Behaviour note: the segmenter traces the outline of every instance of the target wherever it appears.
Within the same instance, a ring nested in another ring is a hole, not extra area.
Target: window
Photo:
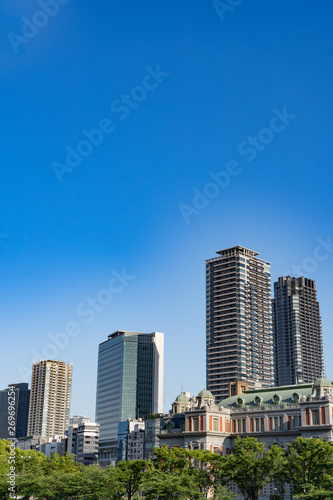
[[[213,428],[214,432],[218,432],[219,428],[219,422],[218,418],[214,418],[213,421]]]
[[[300,420],[300,415],[296,415],[295,417],[294,415],[294,428],[301,425]]]
[[[273,428],[273,418],[271,417],[269,417],[268,422],[268,429],[270,432]]]
[[[314,425],[318,425],[320,424],[319,411],[318,409],[314,409],[313,411],[312,409],[312,424]]]
[[[194,432],[199,430],[198,420],[197,416],[196,418],[191,419],[193,420],[193,430]]]

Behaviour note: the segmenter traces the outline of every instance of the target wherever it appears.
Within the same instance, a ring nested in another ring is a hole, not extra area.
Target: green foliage
[[[16,496],[24,500],[28,500],[32,497],[36,500],[105,500],[124,499],[131,500],[143,495],[146,500],[204,500],[209,492],[213,493],[214,500],[234,500],[234,495],[226,486],[229,481],[235,481],[246,500],[257,500],[261,489],[269,480],[273,481],[277,495],[271,495],[271,500],[282,500],[284,493],[285,482],[293,485],[293,496],[301,500],[324,500],[333,498],[333,443],[315,439],[298,438],[288,446],[288,451],[275,446],[267,452],[265,446],[254,438],[247,437],[243,439],[237,438],[232,455],[222,457],[209,451],[161,448],[155,449],[155,457],[152,462],[141,460],[130,462],[119,462],[116,468],[103,469],[96,465],[85,467],[75,462],[71,454],[64,457],[53,454],[51,458],[47,458],[41,453],[31,450],[15,449]],[[9,458],[13,449],[8,441],[0,439],[0,500],[9,498],[8,484]]]
[[[219,485],[214,491],[214,500],[235,500],[235,494],[226,486]]]
[[[216,491],[222,484],[222,486],[226,484],[228,480],[224,466],[226,462],[226,459],[217,454],[212,453],[206,450],[190,450],[186,452],[189,459],[188,469],[187,473],[191,477],[191,481],[194,489],[201,493],[206,495],[211,490]]]
[[[271,479],[274,485],[276,492],[276,494],[270,496],[270,500],[283,500],[286,489],[285,487],[286,481],[286,468],[287,464],[285,451],[282,449],[280,455],[275,462],[273,471],[271,475]]]
[[[326,490],[332,488],[333,484],[331,478],[333,474],[333,442],[325,442],[321,439],[317,439],[311,438],[307,439],[300,437],[288,445],[288,452],[285,453],[285,464],[284,468],[287,482],[293,485],[293,494],[307,495],[312,490],[316,489],[320,490],[324,488]]]
[[[333,489],[332,485],[327,484],[320,487],[319,487],[312,485],[308,485],[307,488],[307,492],[302,494],[301,493],[293,495],[294,498],[297,498],[301,500],[321,500],[332,499],[333,495]]]
[[[163,447],[159,448],[154,448],[154,455],[153,464],[155,468],[163,472],[167,472],[180,474],[187,468],[189,464],[189,460],[187,450],[179,448],[174,448]]]
[[[128,500],[132,499],[134,494],[139,490],[145,471],[150,468],[150,462],[143,460],[135,460],[137,461],[118,462],[116,469],[117,478],[121,486],[126,493]]]
[[[72,481],[68,483],[71,485],[67,492],[71,497],[74,496],[82,500],[97,500],[101,499],[106,500],[115,498],[117,491],[119,491],[119,483],[115,469],[111,466],[107,469],[102,469],[95,465],[90,465],[82,470],[79,474],[76,473],[72,474]]]
[[[191,488],[191,484],[189,484],[187,475],[183,474],[179,475],[174,472],[158,470],[155,470],[146,475],[142,488],[144,497],[147,500],[154,500],[185,499],[193,498]]]
[[[235,442],[235,447],[232,455],[229,456],[226,465],[226,472],[230,480],[235,482],[246,500],[257,500],[259,496],[260,491],[269,480],[274,468],[276,462],[278,461],[281,454],[281,449],[275,445],[266,453],[264,443],[259,443],[257,439],[248,437],[242,439],[238,437]]]

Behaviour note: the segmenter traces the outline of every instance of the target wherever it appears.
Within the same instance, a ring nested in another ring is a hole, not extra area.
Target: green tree
[[[165,446],[160,448],[154,448],[154,454],[153,463],[155,468],[163,472],[168,472],[181,474],[185,468],[188,468],[190,460],[188,454],[187,450],[180,448],[169,448]]]
[[[286,477],[288,482],[293,485],[293,492],[294,496],[301,495],[308,495],[311,490],[314,494],[315,489],[319,491],[324,490],[331,491],[333,485],[332,481],[333,469],[333,443],[324,441],[318,438],[310,438],[306,439],[299,436],[295,441],[288,445],[288,450],[285,454],[286,463],[285,468]]]
[[[118,462],[116,468],[116,472],[117,478],[121,487],[126,493],[128,500],[132,500],[134,494],[139,491],[140,486],[145,472],[149,467],[150,463],[144,460],[137,460],[135,461],[130,461],[126,462],[124,461]]]
[[[216,487],[214,491],[214,500],[234,500],[235,498],[235,494],[226,486],[224,486],[220,485]]]
[[[207,495],[210,490],[216,491],[218,487],[227,483],[228,479],[224,471],[225,458],[219,455],[206,450],[188,450],[187,455],[189,458],[188,471],[187,473],[191,476],[193,487],[197,489],[201,493]]]
[[[70,473],[70,478],[67,484],[67,492],[69,497],[76,497],[82,500],[97,500],[101,499],[106,500],[114,499],[119,488],[119,484],[116,472],[113,466],[111,466],[107,469],[103,469],[95,465],[91,465],[78,472]]]
[[[193,490],[187,474],[179,474],[176,472],[164,471],[155,469],[154,471],[146,474],[142,487],[142,490],[145,500],[160,500],[179,499],[184,500],[196,498],[201,498],[198,496],[193,496]]]
[[[285,485],[288,481],[286,479],[286,466],[287,464],[285,450],[281,449],[281,453],[274,465],[274,468],[271,475],[271,479],[275,489],[276,493],[269,498],[272,500],[283,500],[284,496],[286,490]]]
[[[264,443],[259,443],[257,439],[248,437],[242,439],[238,437],[235,442],[235,446],[232,455],[228,456],[225,469],[229,479],[235,482],[246,500],[257,500],[259,496],[260,491],[269,480],[274,468],[275,463],[277,462],[281,454],[281,448],[275,445],[266,453]]]
[[[332,485],[327,484],[322,487],[320,487],[313,485],[308,485],[307,489],[307,493],[300,494],[293,494],[293,497],[302,500],[327,500],[332,499],[333,495],[333,490]]]

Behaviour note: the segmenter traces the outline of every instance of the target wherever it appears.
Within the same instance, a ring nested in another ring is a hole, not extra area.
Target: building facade
[[[78,430],[79,424],[85,423],[89,423],[90,422],[90,418],[82,415],[77,415],[70,418],[70,420],[67,434],[68,442],[68,447],[67,445],[68,453],[76,457],[77,455],[78,449],[77,451],[78,445]]]
[[[272,328],[271,302],[270,263],[257,258],[258,253],[240,246],[236,246],[217,252],[219,256],[206,261],[206,374],[207,386],[218,402],[229,396],[229,382],[247,382],[250,389],[270,387],[274,382],[273,341]]]
[[[321,321],[315,281],[302,277],[297,278],[288,276],[279,278],[274,284],[274,298],[272,299],[275,372],[275,386],[300,383],[311,383],[323,373],[323,353]]]
[[[118,437],[118,423],[129,420],[147,419],[151,413],[163,412],[163,369],[164,347],[164,333],[155,332],[150,334],[124,331],[118,331],[108,336],[108,340],[99,345],[98,363],[96,409],[96,420],[100,425],[100,445],[99,462],[103,465],[116,461],[117,457]]]
[[[244,437],[254,437],[265,444],[267,450],[274,444],[286,448],[288,444],[300,436],[304,438],[321,438],[326,441],[333,441],[333,385],[327,378],[319,378],[312,384],[303,384],[250,391],[226,399],[217,404],[211,392],[204,390],[199,393],[197,397],[189,398],[182,393],[176,399],[172,406],[171,412],[159,419],[160,431],[158,435],[159,446],[178,447],[188,449],[195,449],[206,450],[223,455],[231,454],[237,436]],[[274,492],[274,485],[268,483],[261,492],[260,498],[269,499]],[[285,500],[292,498],[290,489],[287,484]],[[236,494],[240,493],[234,484],[233,489]]]
[[[6,389],[0,392],[0,439],[16,438],[19,439],[27,436],[27,431],[29,410],[30,392],[27,383],[20,383],[16,384],[10,384],[9,387],[14,389]],[[15,436],[9,436],[8,421],[8,410],[9,402],[13,402],[14,399],[15,413],[14,417],[15,419]],[[9,401],[9,394],[12,394]],[[13,396],[12,391],[15,395]]]
[[[61,436],[53,436],[53,438],[49,438],[48,437],[47,442],[41,442],[39,446],[38,451],[42,453],[47,457],[52,457],[52,454],[56,453],[61,457],[65,456],[67,451],[67,443],[68,445],[67,437]]]
[[[119,422],[118,427],[118,438],[117,461],[125,461],[142,460],[144,459],[145,437],[145,422],[142,418],[138,420],[129,420],[125,422]]]
[[[81,463],[86,466],[97,462],[98,458],[99,438],[99,424],[94,422],[82,422],[78,424],[77,435],[77,444],[76,461]]]
[[[28,435],[38,435],[42,437],[51,437],[55,435],[64,436],[69,424],[72,377],[72,365],[66,363],[61,361],[49,360],[43,360],[33,364],[32,371],[31,390],[28,425]]]

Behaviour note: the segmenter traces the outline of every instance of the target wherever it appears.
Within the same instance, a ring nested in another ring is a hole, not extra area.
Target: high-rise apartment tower
[[[206,261],[206,369],[207,387],[219,401],[229,396],[229,382],[247,382],[249,389],[272,386],[274,381],[273,347],[271,305],[270,263],[257,258],[258,253],[241,246],[237,246],[216,252],[218,257]]]
[[[99,345],[96,406],[96,420],[100,425],[100,463],[103,465],[116,459],[118,436],[118,423],[129,419],[136,420],[140,418],[147,419],[151,413],[163,413],[163,370],[164,348],[164,334],[156,332],[150,334],[122,331],[117,331],[108,336],[108,340]]]
[[[44,437],[51,437],[54,435],[64,435],[69,424],[72,376],[72,365],[66,363],[61,361],[49,360],[43,360],[33,364],[32,371],[31,389],[29,413],[28,430],[28,435],[38,435]]]
[[[313,383],[323,372],[323,353],[321,321],[315,281],[304,277],[278,277],[278,281],[274,283],[274,297],[272,301],[275,360],[275,384],[279,386],[301,383]]]

